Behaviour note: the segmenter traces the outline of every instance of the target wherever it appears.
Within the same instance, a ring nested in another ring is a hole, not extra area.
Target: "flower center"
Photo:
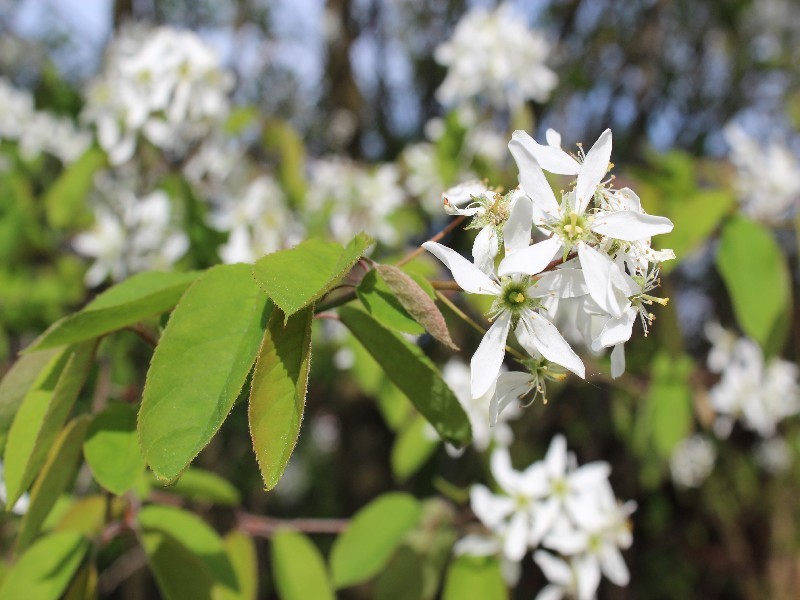
[[[585,238],[590,231],[587,221],[584,216],[574,211],[570,211],[556,226],[556,229],[562,239],[568,244],[572,245]]]

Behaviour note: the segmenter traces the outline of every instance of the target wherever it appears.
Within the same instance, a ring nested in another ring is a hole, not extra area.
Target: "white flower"
[[[474,9],[465,15],[458,23],[451,39],[437,47],[434,53],[436,61],[448,67],[448,73],[437,93],[439,100],[446,105],[458,104],[478,98],[485,98],[497,108],[516,108],[529,99],[544,103],[558,83],[557,75],[544,64],[550,52],[549,44],[540,32],[529,30],[505,3],[492,12],[482,8]]]
[[[498,271],[500,275],[511,273],[536,274],[557,256],[566,257],[571,251],[576,250],[589,292],[600,307],[616,318],[622,317],[624,303],[612,282],[612,263],[609,257],[592,247],[602,242],[603,237],[628,242],[644,241],[654,235],[671,231],[672,223],[667,218],[648,215],[635,210],[608,210],[590,211],[591,204],[608,171],[612,140],[611,131],[606,129],[580,163],[559,149],[537,145],[525,132],[515,131],[509,146],[519,169],[519,178],[522,190],[533,201],[534,223],[549,234],[548,238],[519,252]],[[564,194],[560,203],[556,199],[538,161],[543,159],[548,166],[561,172],[567,171],[565,161],[570,161],[570,169],[577,177],[575,189]],[[552,151],[542,157],[542,148]],[[554,156],[562,157],[556,165]]]
[[[532,557],[550,583],[537,594],[534,600],[560,600],[564,598],[579,600],[592,600],[595,596],[600,580],[600,571],[597,567],[596,562],[588,556],[582,555],[571,558],[569,562],[555,556],[543,550],[537,550]]]
[[[792,452],[791,448],[784,438],[778,437],[774,437],[760,442],[755,446],[754,457],[755,461],[759,466],[772,475],[779,475],[787,472],[791,467],[793,460]]]
[[[712,442],[702,435],[696,434],[680,441],[673,450],[670,460],[670,469],[672,480],[683,487],[699,487],[707,478],[713,470],[716,458],[716,450]]]
[[[536,283],[526,276],[515,276],[499,279],[493,274],[489,275],[450,249],[435,242],[427,242],[422,246],[432,253],[450,269],[456,282],[467,292],[495,296],[491,317],[494,322],[483,338],[471,361],[471,385],[473,397],[480,397],[488,393],[496,381],[505,355],[506,338],[513,327],[521,343],[532,346],[547,359],[572,371],[581,377],[586,377],[583,364],[552,323],[537,311],[541,306],[541,298],[548,294],[550,290],[538,291]],[[514,205],[503,232],[508,256],[500,264],[501,271],[505,262],[523,247],[527,248],[529,236],[530,213],[527,202],[519,202]]]

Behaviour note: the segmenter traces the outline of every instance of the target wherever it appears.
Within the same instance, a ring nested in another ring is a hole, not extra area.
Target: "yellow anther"
[[[523,295],[520,291],[514,296],[513,300],[518,303],[520,303],[524,302],[525,298],[524,293]]]

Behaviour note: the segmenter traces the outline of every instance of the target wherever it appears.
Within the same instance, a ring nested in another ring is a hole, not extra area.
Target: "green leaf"
[[[0,590],[0,598],[6,599],[55,600],[59,599],[73,577],[89,548],[89,543],[82,535],[74,533],[54,533],[43,538],[29,548],[21,557],[19,561],[4,578]]]
[[[311,348],[311,325],[314,309],[310,307],[289,318],[285,325],[282,311],[276,308],[271,315],[262,343],[252,381],[248,415],[254,449],[267,491],[272,489],[279,481],[294,449],[302,420],[310,366]]]
[[[213,594],[214,586],[214,577],[202,559],[169,534],[156,530],[142,532],[140,539],[160,593],[165,600],[210,600],[217,597]]]
[[[16,552],[24,550],[35,537],[60,495],[65,491],[72,480],[79,464],[81,446],[90,419],[87,415],[72,420],[64,429],[48,454],[47,459],[31,491],[29,507],[22,519],[16,542]]]
[[[370,270],[363,278],[356,289],[356,294],[367,312],[382,324],[395,330],[416,335],[424,333],[424,328],[405,310],[400,302],[391,291],[385,281],[381,278],[376,270]]]
[[[116,495],[120,495],[132,488],[138,476],[145,468],[144,460],[140,452],[136,432],[136,410],[133,406],[118,402],[110,402],[106,409],[96,415],[89,426],[83,448],[85,458],[95,478],[102,486]]]
[[[443,316],[433,300],[419,284],[410,276],[398,268],[391,265],[380,264],[375,267],[391,291],[406,311],[434,338],[452,350],[458,351],[459,349],[452,340]]]
[[[213,266],[186,291],[172,315],[151,360],[138,419],[139,440],[146,462],[160,479],[174,480],[208,443],[226,418],[241,390],[254,361],[265,325],[269,303],[252,278],[249,264]]]
[[[264,147],[269,153],[277,155],[278,171],[279,180],[284,190],[296,207],[306,197],[305,157],[305,151],[302,139],[298,132],[287,122],[277,119],[268,119],[264,124],[262,138]]]
[[[649,450],[653,450],[658,458],[669,459],[676,444],[690,433],[692,428],[693,411],[692,394],[689,382],[694,363],[691,357],[684,355],[676,358],[665,352],[660,352],[653,360],[651,370],[651,382],[647,397],[647,401],[637,423],[635,443],[638,451],[643,455]]]
[[[239,590],[235,573],[220,536],[199,517],[180,508],[161,505],[147,505],[138,512],[138,522],[145,533],[157,532],[172,539],[155,539],[160,544],[170,546],[175,542],[200,560],[213,579],[212,597],[235,597]],[[162,580],[169,567],[169,558],[162,556],[152,557],[162,559],[160,567],[155,567],[146,543],[145,548],[158,579],[159,568],[162,572]],[[173,583],[167,583],[166,587],[171,588]],[[188,597],[182,595],[174,597]]]
[[[21,356],[8,371],[0,382],[0,452],[4,449],[8,433],[14,418],[26,394],[38,388],[37,382],[42,383],[47,379],[47,375],[43,375],[44,369],[51,369],[60,363],[58,358],[62,352],[58,350],[49,350]]]
[[[39,386],[35,386],[25,397],[10,428],[4,455],[4,473],[7,490],[7,506],[12,506],[33,481],[74,404],[87,378],[95,355],[96,341],[92,340],[71,347],[61,355],[58,362],[63,364],[63,370],[57,364],[43,372],[44,378]]]
[[[413,475],[427,462],[438,447],[440,443],[438,439],[432,439],[426,432],[429,425],[425,418],[417,413],[400,432],[393,444],[390,460],[393,473],[397,481],[403,482]]]
[[[505,600],[509,597],[507,589],[502,577],[499,563],[495,557],[475,557],[467,555],[456,556],[448,569],[442,600]]]
[[[258,564],[255,543],[251,537],[240,531],[231,531],[223,540],[224,547],[236,575],[239,591],[238,597],[244,600],[255,600],[258,592]]]
[[[422,512],[421,504],[410,495],[402,493],[388,493],[379,497],[362,509],[354,516],[346,530],[335,540],[330,559],[332,581],[337,589],[350,586],[368,580],[384,568],[405,536],[419,522]]]
[[[421,600],[423,596],[423,580],[424,558],[411,547],[403,545],[396,552],[385,571],[381,575],[377,581],[375,595],[376,600]]]
[[[108,499],[102,495],[98,494],[82,498],[72,503],[58,520],[55,526],[56,531],[72,532],[79,533],[87,537],[91,538],[99,534],[105,526],[106,518],[106,513],[109,507]]]
[[[321,298],[343,279],[373,241],[370,237],[363,233],[356,236],[344,249],[339,244],[310,238],[293,248],[276,252],[265,256],[258,260],[253,267],[253,275],[275,304],[281,308],[287,317]]]
[[[319,551],[310,539],[304,535],[290,530],[280,530],[272,538],[272,569],[278,594],[281,600],[335,600],[335,596],[329,583],[324,561]]]
[[[457,398],[444,381],[435,366],[416,345],[410,343],[381,325],[366,313],[348,306],[339,308],[339,318],[382,367],[390,379],[406,396],[435,428],[443,438],[459,446],[469,443],[471,439],[470,423]]]
[[[98,598],[98,575],[96,566],[92,563],[88,563],[83,566],[74,577],[64,595],[63,600],[92,600]]]
[[[92,221],[87,209],[87,197],[92,188],[95,173],[106,165],[106,153],[99,148],[91,147],[81,157],[66,168],[46,193],[44,200],[46,216],[49,224],[56,229],[73,227],[77,228],[84,227]]]
[[[765,349],[775,325],[791,308],[791,280],[786,258],[769,230],[755,222],[739,216],[730,220],[724,225],[716,259],[717,266],[731,298],[737,321],[746,335],[754,339]]]
[[[165,489],[170,492],[194,501],[209,502],[223,506],[238,506],[241,502],[241,496],[238,490],[229,482],[215,473],[195,467],[190,467],[184,471],[174,483]]]
[[[101,294],[79,312],[59,320],[37,339],[26,351],[55,347],[94,338],[134,324],[146,318],[163,313],[173,308],[189,285],[199,277],[199,272],[178,273],[146,272],[135,275]]]

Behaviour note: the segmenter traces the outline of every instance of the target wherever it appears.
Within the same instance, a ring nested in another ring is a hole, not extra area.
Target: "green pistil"
[[[495,192],[489,199],[484,196],[473,196],[472,200],[484,209],[482,214],[478,214],[473,217],[467,229],[480,229],[488,226],[492,226],[500,233],[504,224],[508,219],[510,212],[510,208],[511,192],[504,195]]]

